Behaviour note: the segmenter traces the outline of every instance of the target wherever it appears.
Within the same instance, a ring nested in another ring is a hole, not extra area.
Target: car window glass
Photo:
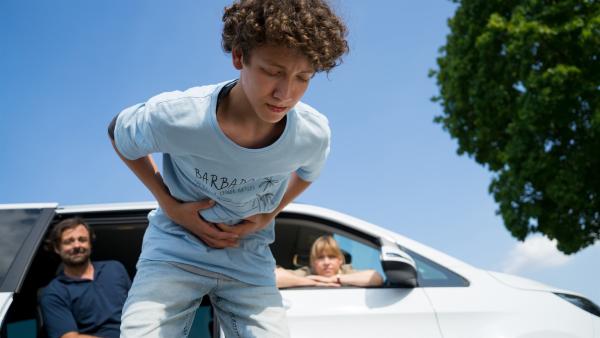
[[[469,282],[461,276],[446,268],[434,262],[407,249],[402,249],[411,256],[415,262],[417,268],[418,280],[418,285],[421,287],[464,287],[469,286]]]
[[[337,241],[345,255],[350,256],[351,260],[351,265],[353,270],[376,270],[381,276],[385,276],[381,265],[380,256],[380,252],[376,249],[361,243],[338,234],[334,234],[334,239]]]
[[[38,218],[43,210],[40,209],[12,209],[8,210],[0,210],[0,285],[4,281],[7,272],[25,240],[35,225]]]

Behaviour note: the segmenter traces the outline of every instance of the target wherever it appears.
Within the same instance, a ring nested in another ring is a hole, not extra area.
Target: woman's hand
[[[235,233],[222,231],[213,224],[204,220],[200,215],[200,211],[213,207],[215,202],[208,199],[197,202],[180,202],[174,199],[168,203],[160,204],[163,210],[169,218],[189,231],[209,246],[215,248],[219,248],[234,247],[238,246],[239,235]]]
[[[338,287],[342,285],[338,283],[338,279],[337,276],[333,276],[329,277],[317,275],[310,275],[306,277],[306,278],[310,279],[316,282],[318,286],[329,286]]]

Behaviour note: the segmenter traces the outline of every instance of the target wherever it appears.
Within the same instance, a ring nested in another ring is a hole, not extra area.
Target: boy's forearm
[[[280,212],[290,203],[296,198],[311,185],[312,182],[309,182],[302,179],[295,173],[292,173],[287,189],[278,207],[271,213],[275,216]]]
[[[222,231],[236,234],[242,237],[262,229],[269,225],[282,210],[308,187],[312,183],[303,180],[294,173],[292,173],[285,193],[276,209],[273,212],[254,215],[245,219],[241,222],[233,226],[222,223],[217,223],[218,228]]]
[[[154,196],[162,209],[171,220],[191,232],[210,247],[217,248],[233,247],[238,245],[237,241],[240,235],[223,232],[218,230],[198,216],[199,211],[214,206],[214,201],[206,199],[202,201],[186,203],[182,203],[172,196],[164,182],[156,165],[150,155],[134,160],[129,160],[122,155],[117,148],[113,139],[112,141],[113,147],[119,156],[134,173],[150,191]]]
[[[155,163],[150,155],[134,160],[130,160],[126,158],[121,154],[116,146],[114,139],[111,139],[113,147],[118,155],[129,168],[148,189],[154,196],[160,206],[165,207],[171,204],[174,200],[165,184]]]

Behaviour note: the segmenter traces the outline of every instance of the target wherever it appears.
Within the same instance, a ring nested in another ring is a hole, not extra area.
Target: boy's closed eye
[[[281,71],[280,70],[263,67],[263,68],[260,69],[266,74],[270,76],[277,76],[281,75]]]

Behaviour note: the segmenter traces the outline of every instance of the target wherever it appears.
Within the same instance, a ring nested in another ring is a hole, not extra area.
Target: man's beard
[[[71,267],[80,267],[86,265],[89,261],[90,256],[92,251],[84,248],[75,249],[70,251],[69,253],[65,253],[61,254],[61,258],[64,265]],[[76,254],[82,254],[77,256]]]

